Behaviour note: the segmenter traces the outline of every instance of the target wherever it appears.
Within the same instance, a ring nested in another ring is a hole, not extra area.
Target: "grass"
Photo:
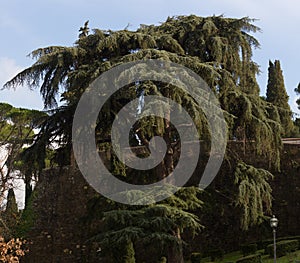
[[[278,258],[277,259],[277,263],[294,263],[299,261],[299,263],[300,263],[300,250],[297,251],[292,253],[291,253],[288,255]],[[237,262],[235,261],[244,256],[242,254],[240,251],[236,251],[225,255],[223,259],[224,260],[217,260],[213,262],[220,263],[222,263]],[[273,263],[274,261],[275,260],[268,255],[262,255],[262,263]],[[211,258],[205,258],[201,260],[201,263],[205,263],[211,262],[210,259]],[[259,253],[263,253],[263,250],[261,250],[257,252]]]
[[[278,258],[277,261],[279,263],[289,263],[300,262],[300,250],[298,250],[298,251],[290,253],[287,255],[283,257]],[[274,261],[274,259],[269,257],[268,255],[264,255],[262,258],[263,263],[273,263]]]

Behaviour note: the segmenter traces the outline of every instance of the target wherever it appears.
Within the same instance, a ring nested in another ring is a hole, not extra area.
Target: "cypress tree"
[[[6,208],[4,218],[5,216],[5,221],[7,226],[9,227],[9,228],[11,232],[15,226],[16,225],[19,213],[17,204],[14,191],[11,187],[8,191]]]
[[[266,96],[266,100],[272,104],[277,107],[279,113],[282,129],[282,133],[281,131],[282,136],[287,137],[293,132],[292,112],[288,102],[289,97],[287,94],[284,82],[283,72],[282,72],[279,59],[274,61],[276,62],[269,61],[268,76],[267,92]]]
[[[15,196],[14,190],[11,187],[8,192],[7,201],[6,209],[6,213],[12,215],[16,216],[16,215],[18,212],[18,208]]]
[[[297,87],[296,89],[295,87],[295,90],[296,94],[300,95],[300,82]],[[298,105],[298,109],[300,109],[300,99],[299,97],[296,101],[297,105]]]
[[[296,132],[296,136],[299,136],[300,132],[300,118],[296,118],[294,121],[294,123],[296,131],[295,134]],[[299,94],[300,96],[300,84],[299,82],[297,88],[294,89],[294,90],[298,96]],[[300,109],[300,98],[297,98],[296,103],[298,106],[299,111]]]

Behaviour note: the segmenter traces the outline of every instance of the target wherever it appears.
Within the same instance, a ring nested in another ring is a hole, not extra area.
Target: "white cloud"
[[[0,60],[0,84],[2,85],[16,74],[22,69],[20,66],[16,65],[15,61],[11,59],[5,57],[1,57]]]
[[[42,109],[43,107],[42,101],[40,96],[37,91],[32,91],[25,87],[19,87],[15,90],[12,89],[8,90],[0,90],[0,102],[6,102],[16,107],[21,107],[33,109]],[[19,72],[22,70],[22,67],[18,66],[14,60],[9,58],[4,57],[0,57],[0,87],[2,88],[4,84],[12,78]]]
[[[149,24],[156,24],[166,20],[167,16],[195,14],[201,16],[218,15],[223,14],[227,17],[241,17],[246,16],[259,19],[255,24],[262,28],[263,34],[255,34],[263,48],[254,52],[254,60],[262,66],[263,76],[259,78],[262,91],[266,85],[268,60],[280,59],[284,74],[287,90],[292,100],[295,96],[294,83],[299,83],[298,63],[300,59],[298,50],[300,43],[299,27],[300,19],[298,13],[300,6],[300,0],[221,0],[187,0],[183,1],[165,0],[129,0],[125,1],[113,0],[108,1],[100,0],[74,1],[70,0],[53,0],[51,4],[34,0],[29,3],[12,1],[3,2],[4,15],[0,17],[0,30],[5,39],[1,44],[5,46],[0,49],[0,56],[7,56],[15,58],[18,64],[24,56],[37,47],[54,44],[72,45],[78,34],[78,28],[89,18],[91,28],[114,29],[122,29],[129,23],[133,31],[140,23]],[[18,97],[22,101],[33,102],[33,106],[41,99],[37,93],[30,92],[26,89],[21,88],[14,92],[7,93],[0,90],[0,101],[7,96],[14,103]],[[0,62],[0,85],[8,80],[6,72],[3,81],[3,57]],[[11,69],[18,67],[16,63],[8,59],[5,63],[10,63]],[[26,5],[28,12],[22,12]],[[41,12],[46,8],[47,12]],[[37,105],[43,105],[40,101]],[[19,101],[15,102],[21,106]],[[36,23],[37,19],[41,22]],[[21,44],[20,39],[24,40]]]

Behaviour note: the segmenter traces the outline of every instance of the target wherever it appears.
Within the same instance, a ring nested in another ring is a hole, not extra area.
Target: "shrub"
[[[22,248],[23,246],[26,242],[25,240],[15,239],[14,238],[6,242],[3,237],[0,236],[0,261],[4,263],[18,263],[20,258],[24,256],[26,251]]]
[[[241,258],[236,261],[236,263],[261,263],[261,255],[259,254],[255,254],[253,255],[249,255],[245,257]]]
[[[262,240],[257,242],[258,248],[258,250],[265,249],[268,245],[273,244],[273,239],[264,239],[266,240]],[[284,236],[286,237],[281,237],[277,238],[278,243],[279,241],[290,240],[295,240],[297,239],[299,243],[300,246],[300,236]]]
[[[252,255],[256,253],[257,249],[257,244],[253,243],[255,244],[242,245],[241,247],[241,251],[244,257],[252,254]]]
[[[299,245],[298,240],[284,240],[286,241],[281,241],[276,244],[276,253],[277,257],[281,257],[286,255],[291,252],[293,252],[297,250]],[[270,255],[272,258],[274,255],[274,246],[273,244],[269,244],[266,249],[266,253]]]
[[[194,252],[196,253],[192,253],[191,256],[191,263],[200,263],[201,261],[202,256],[201,253]]]

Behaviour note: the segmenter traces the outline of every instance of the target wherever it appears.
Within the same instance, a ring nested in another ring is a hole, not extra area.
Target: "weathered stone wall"
[[[296,235],[300,235],[300,144],[296,145],[285,145],[284,150],[282,154],[282,158],[281,169],[279,172],[273,172],[274,176],[274,179],[272,183],[273,194],[274,198],[273,203],[273,213],[277,216],[279,220],[278,231],[278,236]]]
[[[41,179],[37,187],[37,198],[33,204],[36,217],[33,229],[30,231],[29,235],[32,243],[29,247],[30,251],[23,262],[35,263],[84,262],[80,259],[88,253],[87,249],[83,241],[87,239],[87,226],[84,222],[84,217],[86,214],[87,202],[95,193],[87,183],[78,171],[74,172],[70,167],[51,169],[45,170]]]
[[[32,242],[29,253],[23,262],[34,263],[46,263],[101,262],[97,258],[97,247],[90,248],[85,242],[89,237],[91,226],[84,219],[87,212],[87,201],[97,193],[88,185],[78,170],[74,171],[70,167],[46,169],[37,187],[37,191],[38,196],[34,203],[34,209],[37,215],[34,226],[29,235]],[[273,171],[275,178],[272,183],[274,199],[273,210],[280,221],[278,231],[279,236],[294,235],[300,235],[300,227],[299,223],[300,211],[300,145],[286,145],[282,154],[281,172],[277,172]],[[217,232],[210,235],[216,235],[216,240],[223,238],[220,242],[226,238],[224,235],[236,240],[237,242],[246,237],[239,233],[238,222],[230,222],[230,214],[234,211],[228,211],[228,221],[224,223],[227,224],[219,227],[226,231],[219,238]],[[249,163],[257,163],[258,167],[268,168],[268,163],[262,159],[255,159],[249,151],[243,158]],[[255,231],[247,234],[255,239]],[[216,214],[216,217],[223,220],[222,215]],[[204,238],[205,243],[205,236],[200,236],[199,240]],[[265,233],[269,233],[268,225]],[[258,229],[259,236],[261,229]],[[229,240],[228,245],[231,244]]]

